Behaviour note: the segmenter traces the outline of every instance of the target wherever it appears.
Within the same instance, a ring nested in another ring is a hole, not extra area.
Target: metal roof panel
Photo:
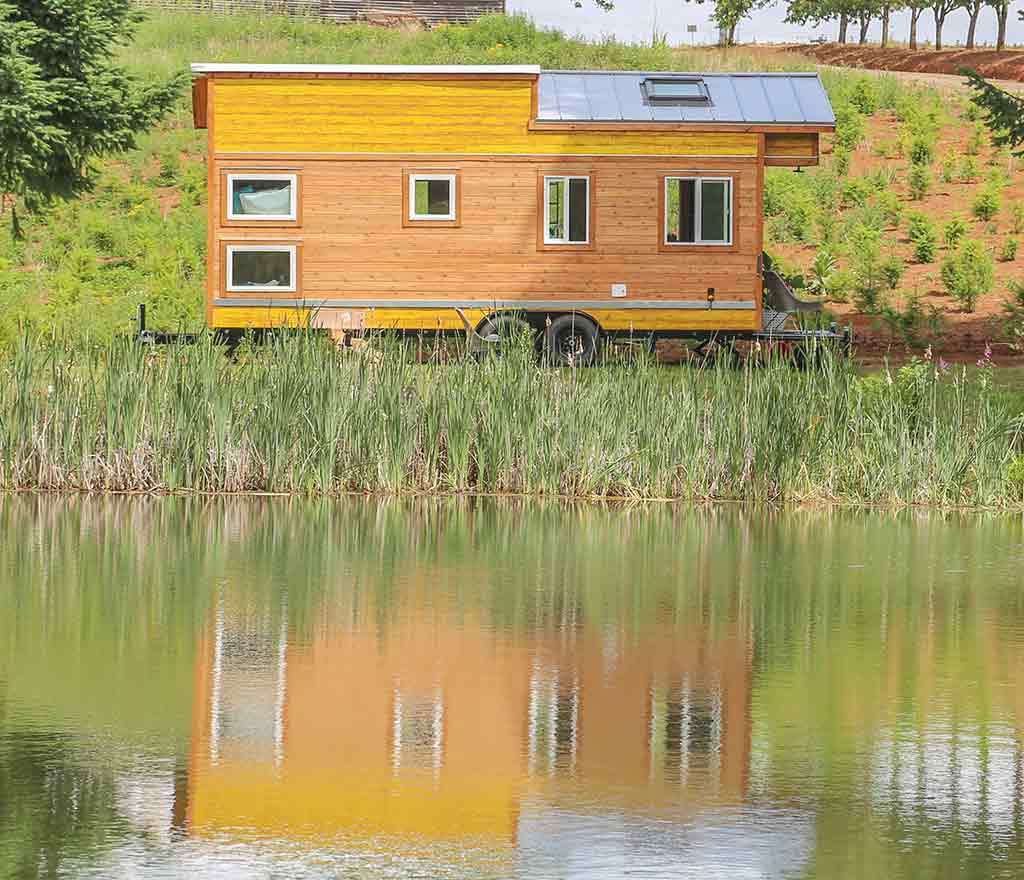
[[[539,121],[605,121],[687,123],[718,123],[780,125],[834,125],[834,115],[820,78],[815,73],[681,73],[621,71],[545,71],[540,74]],[[642,86],[644,79],[652,76],[666,77],[675,76],[698,77],[705,81],[711,101],[710,106],[688,105],[651,106],[643,99]]]

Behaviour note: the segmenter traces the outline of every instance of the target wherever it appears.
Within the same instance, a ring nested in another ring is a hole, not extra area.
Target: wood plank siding
[[[505,10],[505,0],[135,0],[141,6],[212,14],[259,13],[307,16],[341,22],[361,20],[401,20],[416,19],[432,26],[446,22],[466,24],[485,14],[502,14]]]
[[[245,160],[218,160],[214,203],[221,204],[226,171],[283,170],[298,173],[304,206],[300,226],[293,229],[219,227],[210,270],[216,282],[216,297],[257,302],[284,301],[377,303],[380,308],[411,300],[489,303],[516,300],[570,301],[608,306],[613,284],[627,284],[628,300],[663,301],[667,307],[688,300],[703,305],[712,286],[719,300],[759,302],[761,287],[756,265],[762,244],[757,231],[761,200],[757,159],[601,158],[576,159],[451,157],[446,166],[459,170],[462,215],[460,227],[406,227],[403,223],[403,191],[416,157],[322,160],[263,156]],[[733,178],[736,244],[710,256],[707,246],[698,254],[681,247],[670,253],[659,248],[662,232],[659,197],[665,175],[705,173]],[[594,249],[538,249],[538,218],[544,215],[537,188],[538,172],[593,175]],[[296,293],[227,293],[223,244],[243,242],[302,245],[301,289]],[[601,316],[606,329],[668,328],[674,317],[658,309],[648,309],[628,317],[611,313]],[[724,327],[720,311],[691,310],[674,318],[695,327]],[[758,314],[754,310],[733,315],[734,329],[751,329]],[[440,318],[448,329],[460,326],[452,309],[447,315],[428,317],[427,328]]]

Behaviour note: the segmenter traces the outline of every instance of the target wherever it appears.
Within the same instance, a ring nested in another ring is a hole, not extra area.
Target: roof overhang
[[[340,65],[318,64],[248,64],[226,63],[195,63],[190,66],[194,75],[224,74],[305,75],[311,76],[324,75],[338,75],[403,76],[416,75],[456,77],[464,76],[473,77],[485,76],[490,77],[538,77],[542,71],[539,65]]]

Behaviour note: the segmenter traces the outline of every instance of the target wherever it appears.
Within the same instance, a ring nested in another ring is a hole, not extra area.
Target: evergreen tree
[[[115,61],[115,53],[131,36],[141,16],[131,0],[0,0],[0,207],[11,205],[13,230],[19,235],[15,198],[34,211],[56,199],[72,197],[90,188],[92,158],[131,148],[137,134],[148,129],[173,106],[187,79],[186,73],[167,82],[152,84],[140,83]]]
[[[999,146],[1008,146],[1016,151],[1016,155],[1024,155],[1024,98],[1011,94],[989,83],[975,71],[961,68],[960,73],[968,78],[968,84],[974,91],[972,101],[984,112],[987,125],[993,133],[993,143]]]

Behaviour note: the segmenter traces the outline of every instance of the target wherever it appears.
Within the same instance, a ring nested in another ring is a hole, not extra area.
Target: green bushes
[[[1019,247],[1019,240],[1012,237],[1004,241],[1000,251],[1000,260],[1004,262],[1010,262],[1015,261]]]
[[[902,504],[1011,504],[1005,470],[1017,452],[1013,412],[989,388],[959,371],[942,372],[927,363],[871,380],[858,378],[852,366],[824,354],[820,370],[798,371],[777,360],[742,366],[663,370],[646,361],[579,372],[538,368],[533,351],[515,349],[501,359],[458,358],[446,364],[413,364],[412,350],[381,342],[364,354],[347,353],[303,332],[256,349],[244,345],[231,360],[205,337],[197,345],[153,351],[126,341],[100,346],[27,336],[0,363],[0,486],[6,489],[192,491],[505,493],[573,497],[793,500],[807,499]]]
[[[941,278],[948,293],[960,304],[964,311],[973,312],[978,299],[991,290],[994,279],[994,265],[991,257],[979,242],[966,239],[955,253],[946,258],[941,267]]]
[[[937,248],[938,236],[934,222],[921,212],[915,211],[909,216],[908,235],[913,247],[913,255],[916,263],[929,263],[934,262]]]
[[[967,223],[961,216],[954,216],[945,224],[943,232],[945,246],[950,249],[955,249],[960,241],[966,233],[968,228]]]
[[[972,203],[972,214],[977,218],[984,221],[989,221],[997,215],[1001,206],[1001,196],[998,188],[990,184],[982,189],[976,196]]]
[[[908,174],[908,185],[911,198],[916,201],[923,200],[931,187],[932,179],[931,174],[928,168],[920,165],[912,165]]]

